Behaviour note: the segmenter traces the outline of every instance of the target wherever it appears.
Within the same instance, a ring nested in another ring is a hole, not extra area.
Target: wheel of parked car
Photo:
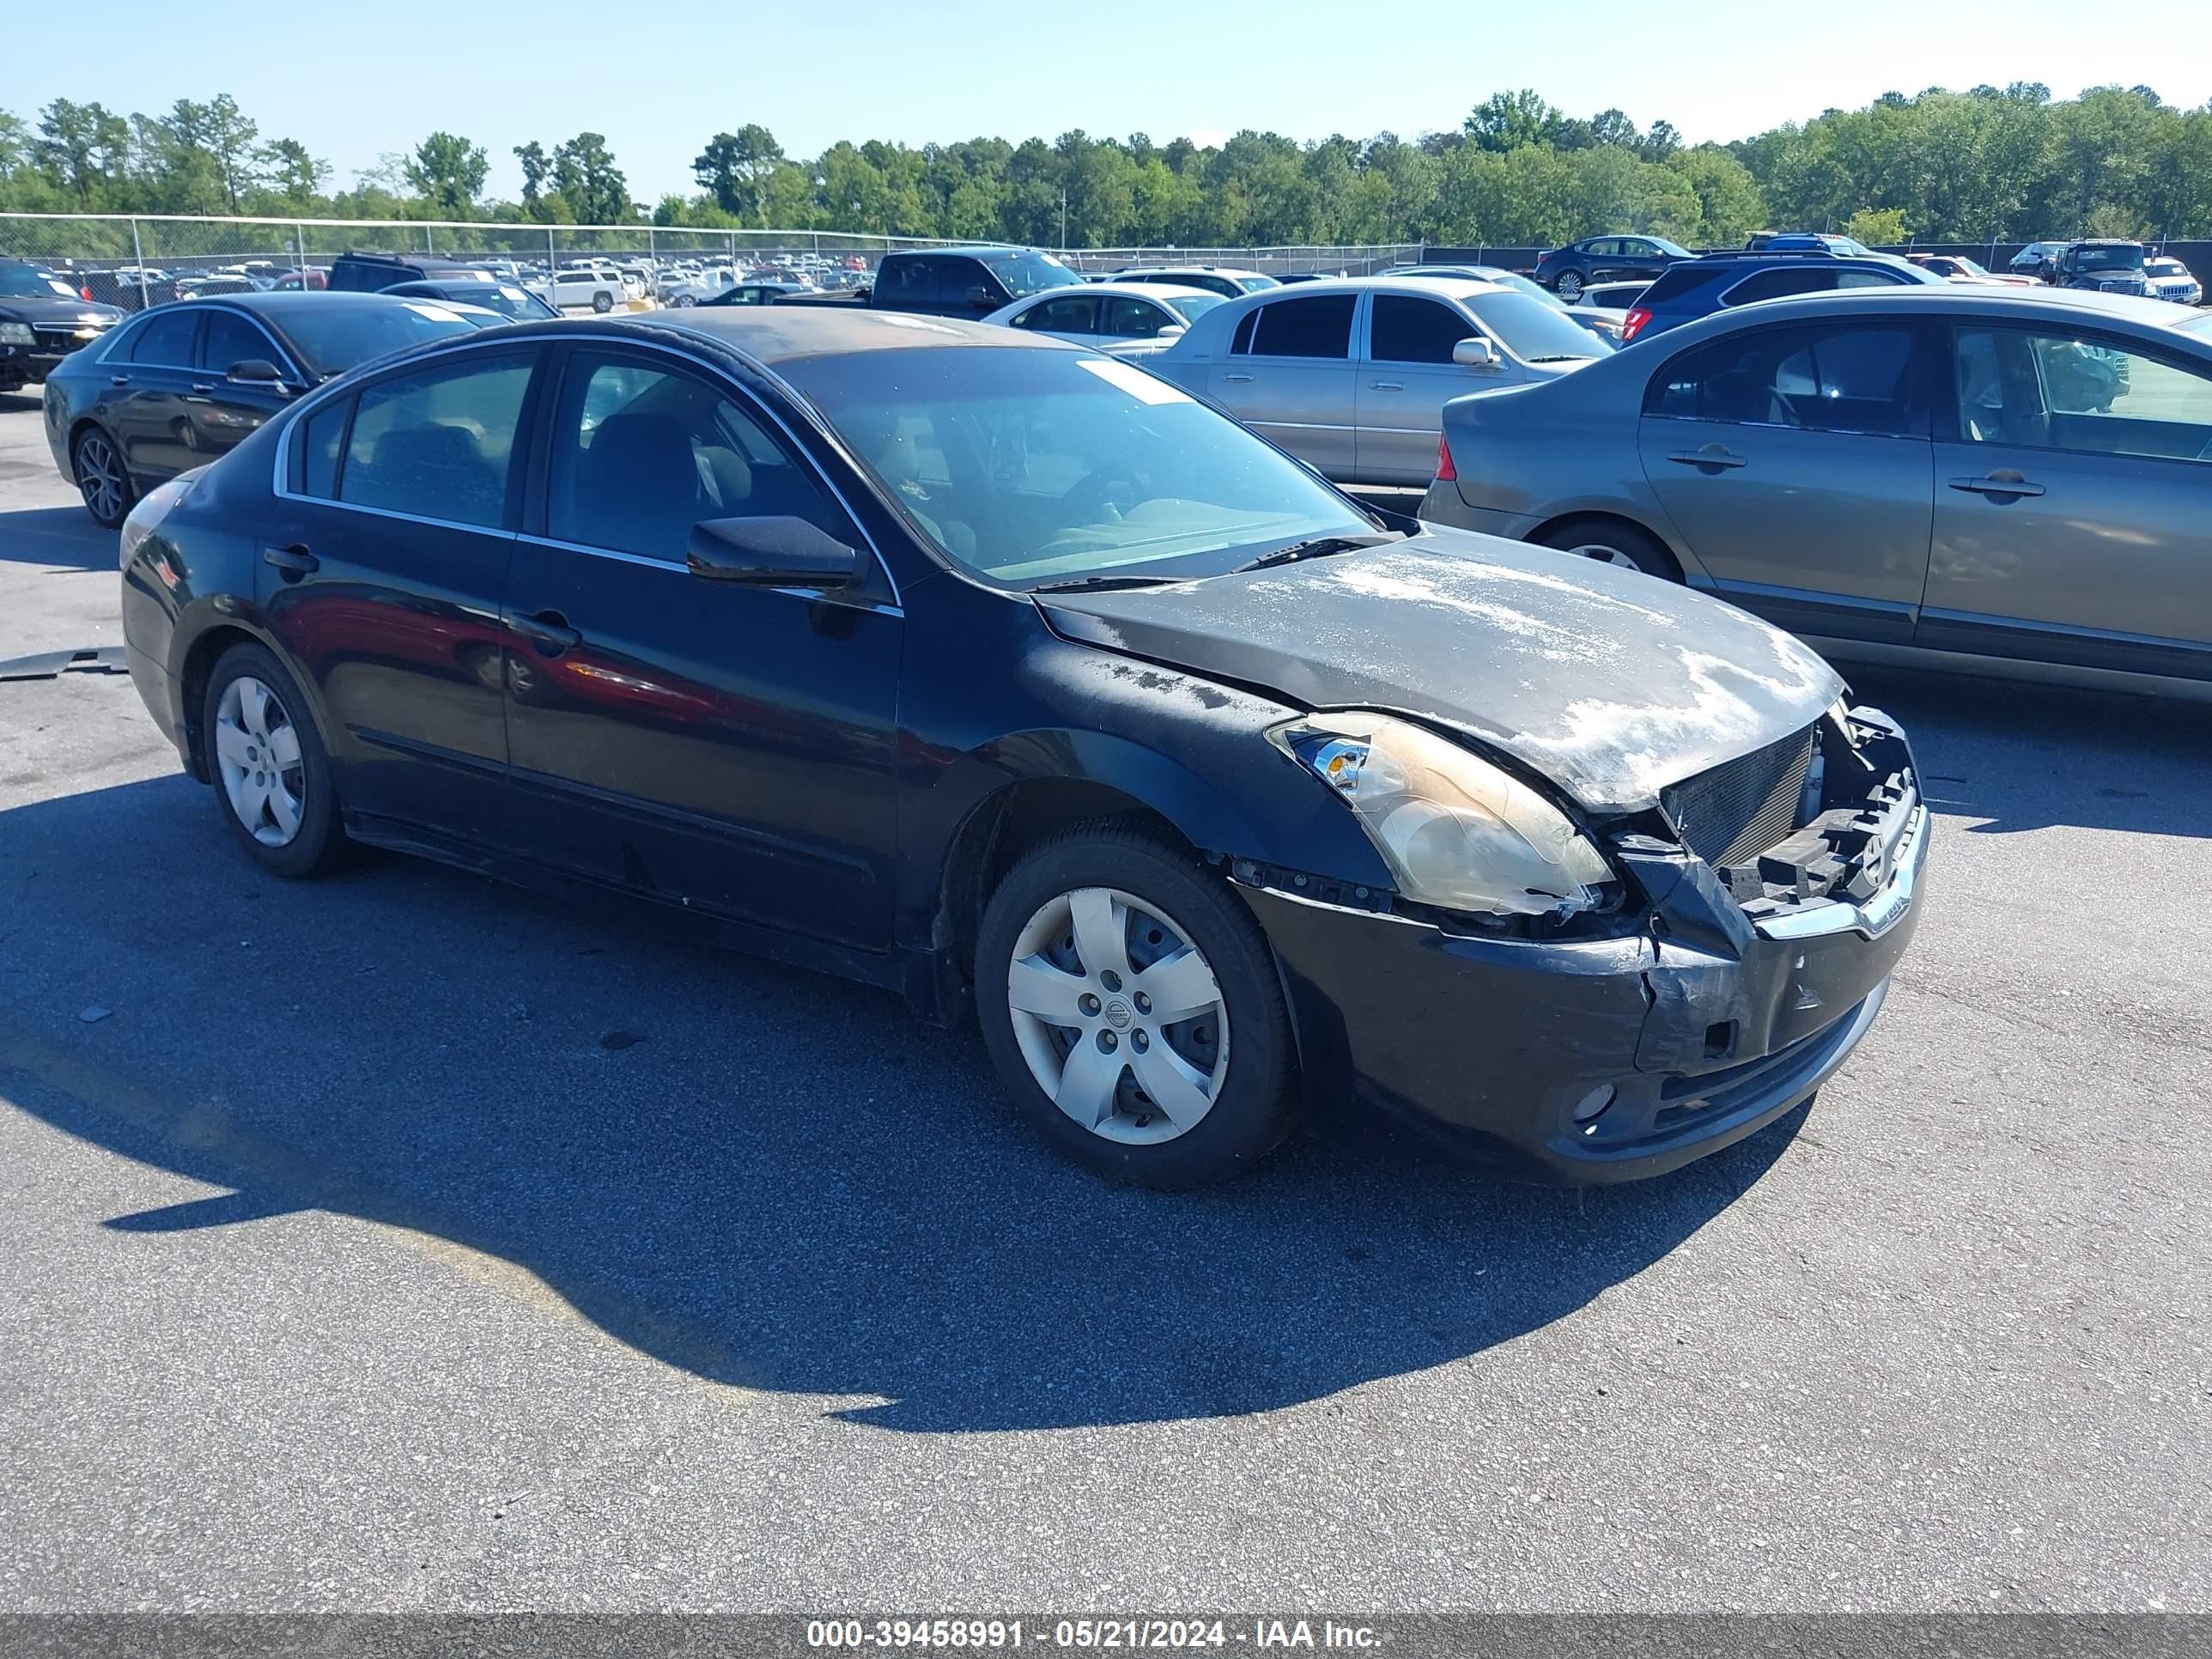
[[[688,293],[679,293],[674,296],[672,302],[674,307],[681,308],[692,307],[696,303],[694,296]]]
[[[1249,1169],[1279,1142],[1290,1126],[1291,1037],[1287,1009],[1264,937],[1252,916],[1215,877],[1158,832],[1135,823],[1090,823],[1050,838],[1023,858],[998,886],[982,915],[975,958],[976,1001],[988,1051],[1021,1110],[1047,1139],[1068,1155],[1114,1179],[1167,1188],[1198,1185]]]
[[[1540,544],[1669,580],[1682,580],[1680,567],[1670,553],[1652,537],[1633,526],[1613,520],[1585,519],[1557,526],[1534,538]]]
[[[1562,272],[1557,280],[1555,291],[1560,299],[1571,304],[1579,301],[1584,284],[1584,279],[1580,273],[1571,269]]]
[[[240,645],[222,657],[209,681],[202,709],[207,762],[225,820],[247,851],[264,869],[289,878],[319,874],[342,865],[351,850],[338,819],[329,763],[296,683],[272,654],[258,645]]]
[[[119,526],[135,501],[135,491],[114,441],[98,428],[89,428],[77,438],[73,451],[74,472],[88,513],[101,526]]]
[[[604,314],[611,311],[613,305],[611,295],[602,289],[595,292],[592,301],[592,308],[595,313]]]

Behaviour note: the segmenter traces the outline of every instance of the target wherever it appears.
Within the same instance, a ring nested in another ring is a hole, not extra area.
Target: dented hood
[[[1660,789],[1806,727],[1832,705],[1843,689],[1836,672],[1802,642],[1739,610],[1680,586],[1547,549],[1438,527],[1403,541],[1267,569],[1144,589],[1035,596],[1051,626],[1063,636],[1203,675],[1261,688],[1305,708],[1364,708],[1401,713],[1460,731],[1537,770],[1594,813],[1630,812],[1655,805]]]

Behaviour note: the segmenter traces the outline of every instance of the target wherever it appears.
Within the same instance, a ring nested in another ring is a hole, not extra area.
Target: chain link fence
[[[629,268],[648,299],[690,279],[737,281],[751,273],[802,278],[830,289],[866,284],[884,253],[895,248],[956,246],[951,240],[805,230],[708,230],[640,225],[583,226],[527,222],[185,217],[161,216],[0,214],[0,257],[29,259],[65,276],[93,300],[131,310],[238,283],[258,288],[319,288],[340,252],[380,252],[488,264],[503,276],[531,284],[556,270],[603,263]],[[1090,274],[1143,264],[1214,264],[1284,275],[1307,272],[1362,276],[1420,256],[1419,245],[1068,250],[1060,256],[1073,267]]]

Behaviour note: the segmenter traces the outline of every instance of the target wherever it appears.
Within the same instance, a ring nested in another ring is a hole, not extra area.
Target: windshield
[[[1188,321],[1193,321],[1212,309],[1226,302],[1226,296],[1209,293],[1154,296]]]
[[[1570,307],[1548,289],[1529,278],[1501,269],[1486,268],[1481,271],[1481,279],[1525,295],[1553,309],[1565,311]]]
[[[0,265],[0,295],[13,297],[55,297],[78,298],[76,291],[58,279],[46,276],[27,265]]]
[[[1278,279],[1261,273],[1235,278],[1240,289],[1248,293],[1255,292],[1274,288],[1281,285]]]
[[[2075,250],[2075,268],[2081,270],[2138,270],[2143,267],[2144,255],[2140,246],[2085,246]]]
[[[1672,258],[1686,259],[1697,257],[1681,246],[1662,238],[1651,237],[1648,239],[1664,253]]]
[[[1184,577],[1218,574],[1274,550],[1324,537],[1373,538],[1377,527],[1308,471],[1224,416],[1130,363],[1085,352],[1042,349],[963,349],[924,348],[801,358],[783,365],[784,374],[813,403],[887,495],[948,558],[990,579],[1021,585],[1062,582],[1102,573]]]
[[[1534,363],[1596,358],[1611,353],[1610,345],[1558,308],[1539,302],[1513,289],[1472,295],[1462,302],[1515,357]]]
[[[310,368],[320,376],[334,375],[386,355],[430,341],[470,331],[473,325],[453,308],[428,301],[406,301],[373,307],[335,304],[335,296],[323,296],[317,304],[304,304],[271,317]]]
[[[505,284],[486,284],[465,293],[446,296],[459,303],[490,309],[511,319],[540,319],[562,314],[544,301],[516,287]]]
[[[1029,252],[990,258],[982,261],[1013,298],[1022,298],[1048,289],[1081,283],[1080,276],[1048,254]]]
[[[2186,269],[2179,259],[2168,258],[2146,259],[2145,267],[2147,274],[2160,277],[2188,276]]]

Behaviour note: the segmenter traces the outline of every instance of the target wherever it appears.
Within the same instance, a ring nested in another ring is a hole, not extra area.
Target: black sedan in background
[[[507,283],[440,279],[428,279],[398,283],[379,291],[391,295],[454,304],[494,312],[507,321],[528,321],[557,318],[562,313],[541,298],[520,287]]]
[[[47,376],[44,398],[45,430],[58,468],[79,488],[88,511],[102,525],[119,525],[135,500],[157,483],[218,458],[309,387],[374,358],[446,336],[474,332],[477,326],[452,307],[379,295],[255,293],[155,307],[60,362]]]
[[[979,1016],[986,1047],[1019,1111],[1067,1154],[1114,1177],[1180,1186],[1247,1169],[1310,1111],[1362,1097],[1458,1147],[1551,1178],[1611,1181],[1659,1173],[1753,1133],[1810,1095],[1867,1031],[1913,927],[1928,819],[1905,738],[1788,635],[1691,591],[1527,546],[1379,518],[1212,407],[1115,358],[1014,330],[872,312],[775,307],[519,325],[425,348],[316,391],[211,467],[148,496],[122,532],[122,617],[137,689],[246,856],[280,877],[326,871],[366,842],[540,885],[628,893],[751,949],[898,990],[932,1017]]]
[[[1579,298],[1584,288],[1596,283],[1631,280],[1652,281],[1674,263],[1697,257],[1690,251],[1662,237],[1637,235],[1589,237],[1542,254],[1534,268],[1533,276],[1571,305]]]
[[[65,357],[97,340],[127,314],[117,307],[89,301],[62,278],[26,261],[0,259],[0,392],[12,392],[31,380],[46,378]]]

